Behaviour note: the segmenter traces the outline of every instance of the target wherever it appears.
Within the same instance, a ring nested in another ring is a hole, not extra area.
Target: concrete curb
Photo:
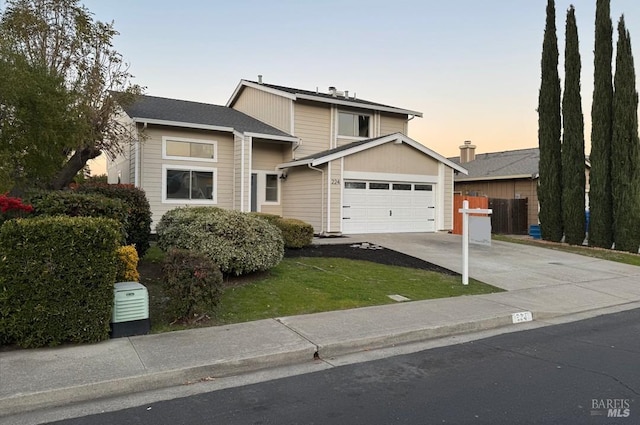
[[[187,385],[215,377],[221,377],[258,371],[264,369],[312,361],[315,353],[315,346],[310,345],[306,348],[287,352],[274,353],[248,358],[225,361],[210,364],[163,371],[152,371],[145,374],[123,378],[38,392],[19,394],[10,397],[0,398],[0,418],[6,416],[42,409],[62,406],[67,404],[87,401],[165,388],[173,386]]]
[[[320,358],[328,358],[361,352],[393,347],[399,345],[417,343],[446,336],[454,335],[498,328],[514,324],[513,323],[511,314],[470,322],[464,322],[441,326],[419,329],[398,333],[365,338],[348,341],[342,341],[320,345],[318,347],[318,354]]]

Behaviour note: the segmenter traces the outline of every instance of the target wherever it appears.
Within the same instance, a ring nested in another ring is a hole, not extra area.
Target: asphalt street
[[[640,309],[565,324],[506,334],[481,340],[358,364],[333,368],[318,372],[160,402],[113,412],[54,422],[58,424],[155,424],[415,424],[640,424]]]

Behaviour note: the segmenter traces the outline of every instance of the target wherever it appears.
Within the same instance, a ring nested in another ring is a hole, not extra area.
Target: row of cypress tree
[[[610,0],[596,0],[594,76],[594,90],[592,108],[591,149],[589,245],[638,252],[640,245],[640,145],[637,114],[638,98],[635,86],[635,74],[629,33],[626,29],[623,16],[619,20],[615,75],[612,79],[612,25],[610,15]],[[580,71],[581,67],[575,11],[572,5],[567,12],[565,41],[565,85],[561,103],[554,0],[548,0],[541,65],[542,69],[538,111],[539,117],[540,177],[538,190],[541,232],[544,239],[558,242],[564,238],[568,244],[582,245],[585,235],[585,188],[584,127],[580,93]]]

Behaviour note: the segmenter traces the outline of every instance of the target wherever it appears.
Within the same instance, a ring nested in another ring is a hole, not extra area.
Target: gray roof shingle
[[[124,107],[125,112],[132,118],[171,121],[189,124],[193,124],[229,127],[241,132],[249,132],[283,137],[293,137],[289,134],[284,132],[234,109],[225,106],[143,95],[139,95],[132,104]]]
[[[377,107],[388,109],[395,110],[399,113],[417,114],[418,116],[422,116],[422,112],[413,111],[406,109],[374,102],[359,98],[354,98],[352,94],[348,97],[338,96],[334,96],[328,93],[325,93],[288,87],[271,84],[255,82],[257,81],[243,80],[251,83],[264,86],[273,89],[296,95],[297,94],[315,97],[322,101],[329,101],[329,102],[338,100],[353,103],[356,107],[358,104],[371,106],[374,110]]]
[[[529,176],[534,177],[538,174],[539,152],[539,148],[525,149],[490,153],[476,154],[475,160],[462,164],[469,172],[468,176],[460,175],[455,176],[455,180],[472,180],[495,179],[517,176]],[[448,159],[460,165],[460,157],[452,157]]]

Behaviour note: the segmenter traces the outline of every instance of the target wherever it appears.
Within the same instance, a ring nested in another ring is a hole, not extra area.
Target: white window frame
[[[162,196],[162,204],[181,204],[204,205],[213,205],[217,204],[217,194],[218,184],[217,179],[218,175],[217,168],[175,164],[162,164],[162,184],[161,188]],[[183,199],[167,198],[167,170],[188,171],[204,171],[213,173],[213,188],[212,199]]]
[[[257,203],[257,210],[261,212],[261,205],[280,205],[282,189],[281,185],[282,179],[279,178],[279,173],[276,171],[252,170],[252,172],[256,174],[257,180],[257,195],[256,199]],[[266,201],[266,175],[273,175],[277,176],[277,201]]]
[[[362,112],[342,110],[338,109],[336,112],[336,133],[337,137],[341,139],[356,140],[363,140],[367,139],[372,138],[373,128],[372,124],[373,118],[372,114]],[[356,116],[365,116],[369,117],[369,121],[368,136],[352,136],[344,135],[340,134],[340,114],[346,114]]]
[[[176,160],[185,161],[208,162],[218,162],[217,144],[217,140],[198,139],[178,137],[168,136],[162,136],[162,159]],[[213,158],[199,158],[193,157],[177,156],[167,155],[167,142],[169,141],[184,142],[191,143],[208,144],[213,145]]]

